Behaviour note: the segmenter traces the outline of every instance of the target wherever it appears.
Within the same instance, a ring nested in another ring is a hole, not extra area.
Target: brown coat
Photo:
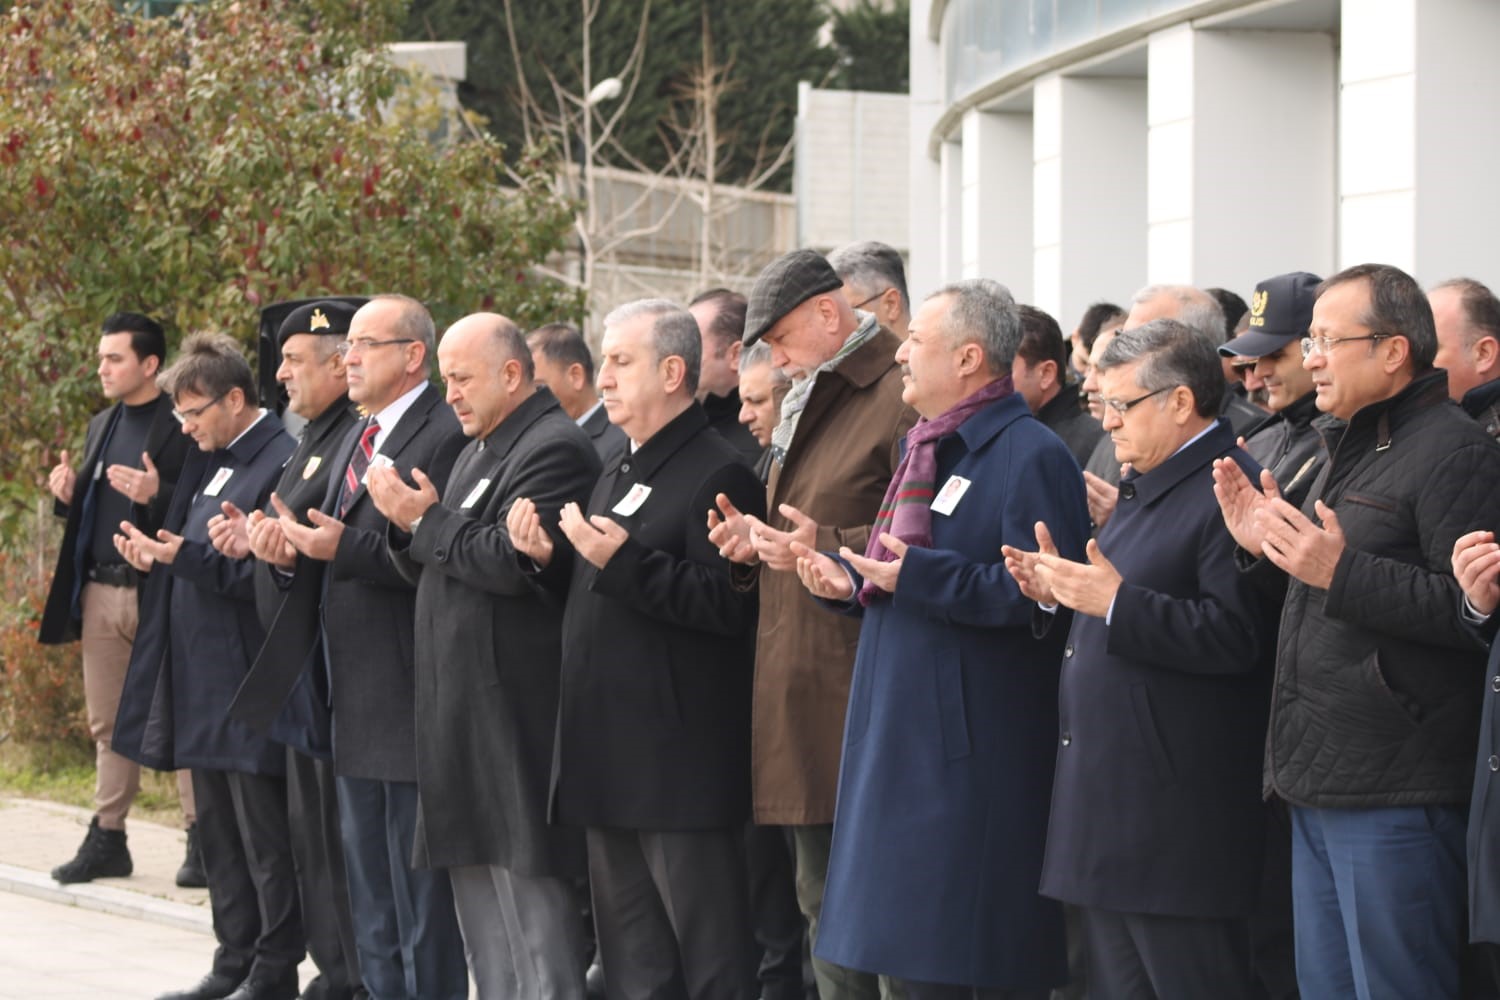
[[[794,573],[761,570],[761,603],[755,671],[752,731],[752,766],[755,822],[763,824],[800,825],[832,823],[846,709],[860,625],[858,618],[837,615],[814,603]],[[782,464],[773,466],[768,481],[768,522],[778,529],[788,530],[792,524],[778,512],[778,504],[789,504],[819,522],[816,549],[828,551],[845,544],[862,554],[880,504],[899,461],[901,441],[917,416],[902,400],[902,372],[894,357],[900,339],[883,329],[832,371],[819,375]]]

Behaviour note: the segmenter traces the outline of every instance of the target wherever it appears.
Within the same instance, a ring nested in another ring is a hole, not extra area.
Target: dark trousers
[[[803,973],[803,957],[806,926],[796,899],[795,867],[788,834],[783,827],[748,825],[744,837],[751,928],[754,940],[753,957],[757,964],[762,1000],[802,1000],[806,995]]]
[[[1085,907],[1081,910],[1090,1000],[1244,1000],[1251,995],[1248,922],[1242,919],[1209,919],[1122,913]]]
[[[218,944],[215,953],[213,971],[242,981],[253,973],[259,979],[297,983],[297,966],[304,955],[304,940],[287,816],[286,784],[283,778],[195,768],[192,773],[197,810],[197,827],[210,896],[213,927]]]
[[[1301,992],[1306,998],[1349,997],[1372,1000],[1388,997],[1458,997],[1466,894],[1466,810],[1460,806],[1423,806],[1351,809],[1318,809],[1293,806],[1293,882],[1298,980]]]
[[[417,812],[416,784],[341,777],[336,779],[341,832],[360,973],[365,988],[373,1000],[468,1000],[468,972],[447,871],[413,870],[411,861]]]
[[[316,993],[325,1000],[351,1000],[360,988],[358,961],[339,824],[337,796],[332,763],[287,749],[288,816],[308,951],[319,971]]]
[[[1297,1000],[1300,994],[1297,986],[1292,908],[1291,822],[1287,804],[1276,797],[1266,804],[1266,841],[1259,897],[1256,910],[1250,917],[1252,967],[1256,984],[1255,996],[1269,1000]]]
[[[747,1000],[755,995],[755,970],[745,945],[750,936],[740,830],[665,832],[589,828],[586,833],[592,894],[599,946],[609,1000]]]

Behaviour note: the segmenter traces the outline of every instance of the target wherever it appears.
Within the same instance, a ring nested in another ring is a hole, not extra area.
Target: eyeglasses
[[[173,409],[172,414],[179,424],[185,424],[189,421],[196,421],[203,413],[223,400],[227,393],[215,397],[208,402],[200,406],[185,410]]]
[[[1332,346],[1345,342],[1366,341],[1376,341],[1389,338],[1392,334],[1381,333],[1364,336],[1340,337],[1329,337],[1323,336],[1303,338],[1300,342],[1302,356],[1306,358],[1316,354],[1327,354]]]
[[[339,342],[337,346],[337,353],[342,357],[346,357],[355,350],[361,352],[375,347],[398,344],[406,344],[416,342],[414,338],[395,338],[386,340],[347,340]]]
[[[1115,399],[1102,399],[1103,405],[1122,417],[1132,408],[1152,397],[1177,387],[1173,385],[1169,385],[1147,393],[1134,399],[1126,401]]]
[[[860,309],[871,302],[882,297],[890,289],[889,287],[872,295],[851,307],[854,309]]]
[[[1230,361],[1230,366],[1233,371],[1242,374],[1247,371],[1254,368],[1258,362],[1260,358],[1254,357],[1238,356]]]

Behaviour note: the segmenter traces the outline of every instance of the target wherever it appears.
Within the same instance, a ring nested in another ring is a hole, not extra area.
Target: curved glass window
[[[943,14],[942,36],[946,99],[949,105],[990,80],[1052,54],[1147,19],[1190,6],[1195,0],[950,0]]]

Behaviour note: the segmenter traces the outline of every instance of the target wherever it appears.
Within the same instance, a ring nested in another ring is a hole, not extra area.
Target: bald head
[[[533,361],[521,331],[511,320],[499,314],[479,313],[462,318],[447,329],[438,348],[439,369],[447,390],[446,397],[467,436],[485,439],[535,391]]]
[[[1224,342],[1227,332],[1222,308],[1214,297],[1204,290],[1184,285],[1157,285],[1144,288],[1135,294],[1123,329],[1131,330],[1157,319],[1174,319],[1198,333],[1215,346]]]

